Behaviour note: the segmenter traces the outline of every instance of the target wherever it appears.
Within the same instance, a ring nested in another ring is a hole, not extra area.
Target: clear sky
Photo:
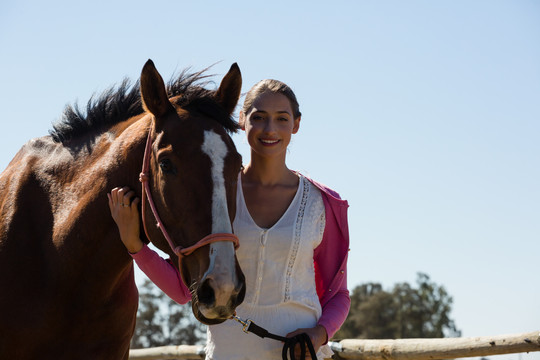
[[[261,78],[276,78],[286,82],[296,91],[303,115],[301,127],[290,148],[288,165],[336,189],[350,203],[351,248],[348,277],[350,288],[366,282],[378,282],[388,289],[398,282],[414,283],[417,271],[427,273],[433,281],[445,287],[454,300],[452,317],[465,336],[496,335],[540,330],[540,140],[540,1],[525,0],[385,1],[179,1],[101,1],[25,1],[3,0],[0,6],[0,101],[2,116],[1,170],[5,168],[18,149],[30,138],[46,135],[68,102],[84,105],[90,96],[128,77],[136,81],[146,60],[151,57],[165,79],[187,66],[197,71],[217,62],[211,71],[217,84],[233,62],[238,62],[244,77],[243,92]],[[234,137],[240,151],[247,160],[248,147],[241,134]],[[540,359],[540,353],[520,355],[522,359]],[[503,359],[519,359],[518,355],[504,355]]]

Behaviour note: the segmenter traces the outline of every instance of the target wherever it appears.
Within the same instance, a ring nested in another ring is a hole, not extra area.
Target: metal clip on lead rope
[[[244,320],[239,317],[235,315],[232,315],[231,318],[232,319],[238,322],[243,325],[243,330],[245,333],[249,333],[248,329],[252,323],[252,319],[251,321],[250,319]]]

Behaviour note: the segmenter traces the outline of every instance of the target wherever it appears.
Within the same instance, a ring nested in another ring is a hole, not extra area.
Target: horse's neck
[[[120,241],[118,231],[109,211],[107,194],[115,187],[129,186],[140,196],[140,186],[138,179],[141,169],[148,123],[143,119],[123,124],[100,136],[97,140],[91,152],[86,156],[80,156],[75,159],[71,172],[76,172],[66,176],[72,179],[70,184],[55,184],[57,188],[63,187],[61,196],[51,194],[55,199],[53,207],[55,229],[64,230],[63,234],[55,230],[54,242],[61,243],[66,239],[71,239],[72,247],[82,249],[73,242],[79,242],[84,245],[84,251],[91,251],[101,253],[112,252],[126,261],[130,260]]]
[[[149,119],[145,117],[141,119],[134,119],[121,124],[102,137],[99,145],[94,151],[96,158],[86,160],[90,165],[87,179],[81,180],[87,183],[84,187],[98,195],[96,199],[99,207],[102,207],[102,201],[107,198],[106,194],[116,187],[130,187],[140,198],[141,194],[141,185],[139,181],[139,177],[142,167],[144,153],[149,124]],[[104,216],[111,217],[107,206]]]
[[[139,175],[142,169],[143,159],[146,141],[150,123],[148,116],[139,119],[135,119],[123,126],[117,134],[114,139],[109,139],[110,144],[104,144],[107,148],[107,153],[105,157],[107,173],[107,182],[112,186],[109,191],[114,187],[119,186],[128,186],[134,190],[139,196],[141,187],[139,180]]]

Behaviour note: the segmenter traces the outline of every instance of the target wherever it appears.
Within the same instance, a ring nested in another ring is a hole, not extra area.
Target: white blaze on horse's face
[[[212,229],[213,233],[230,233],[232,229],[229,218],[223,170],[224,168],[224,161],[228,151],[226,144],[218,134],[212,131],[204,131],[204,141],[202,145],[202,151],[209,156],[211,163],[211,175],[213,183],[212,212]]]
[[[215,297],[215,307],[211,308],[206,308],[202,305],[199,309],[204,316],[210,319],[220,317],[219,309],[228,306],[232,295],[238,287],[237,281],[235,261],[235,251],[233,243],[229,241],[219,241],[211,244],[209,254],[209,266],[207,271],[201,280],[201,284],[206,281],[213,288]],[[213,183],[212,210],[212,233],[232,233],[232,228],[229,216],[223,170],[225,157],[227,156],[228,150],[226,145],[220,135],[212,131],[205,131],[204,136],[204,141],[202,145],[202,151],[209,156],[211,163],[211,175]]]

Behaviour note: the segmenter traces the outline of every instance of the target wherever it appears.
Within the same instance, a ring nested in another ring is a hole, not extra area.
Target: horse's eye
[[[173,164],[169,159],[165,159],[161,161],[160,161],[159,165],[161,169],[162,172],[166,174],[172,174],[172,175],[176,174],[176,169]]]

